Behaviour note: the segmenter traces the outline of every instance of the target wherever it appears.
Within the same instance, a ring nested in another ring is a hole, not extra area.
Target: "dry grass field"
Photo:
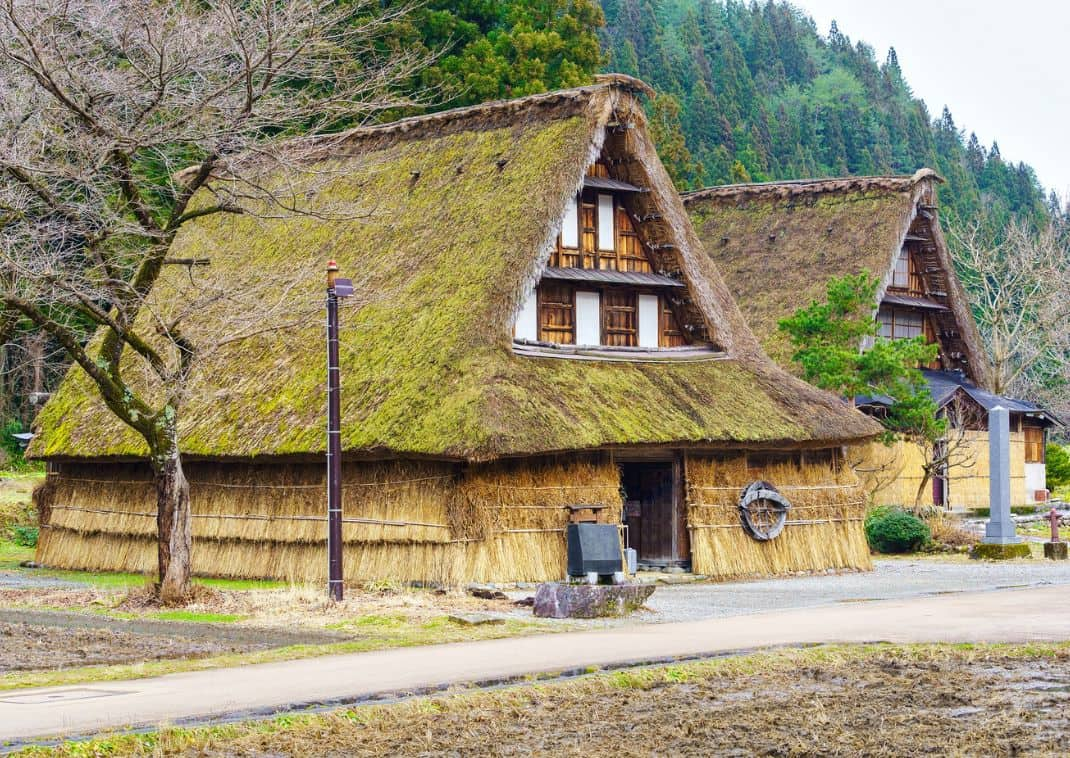
[[[816,648],[777,651],[668,667],[624,670],[557,682],[351,708],[313,716],[287,716],[268,721],[106,738],[92,743],[73,743],[33,754],[82,755],[372,756],[681,755],[977,755],[1066,755],[1070,723],[1070,644],[1027,646],[889,646]]]

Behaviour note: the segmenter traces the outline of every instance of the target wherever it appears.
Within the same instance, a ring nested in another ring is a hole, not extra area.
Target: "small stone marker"
[[[1001,406],[997,406],[989,412],[988,432],[989,437],[990,514],[982,544],[975,546],[969,555],[974,558],[1004,559],[1018,557],[1030,557],[1029,547],[1016,535],[1015,524],[1011,514],[1010,467],[1010,444],[1009,411]]]
[[[541,584],[536,593],[533,610],[535,616],[546,618],[593,618],[625,615],[640,608],[655,589],[652,584],[633,584],[601,585],[558,583]]]
[[[481,614],[454,614],[447,616],[448,620],[454,623],[465,626],[493,625],[506,623],[504,619],[500,617]]]

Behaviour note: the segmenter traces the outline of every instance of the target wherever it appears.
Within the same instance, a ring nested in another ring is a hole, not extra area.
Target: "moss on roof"
[[[360,130],[304,149],[302,167],[267,171],[265,182],[293,185],[295,199],[325,216],[216,215],[202,218],[182,230],[172,247],[174,258],[211,258],[211,266],[188,271],[173,266],[154,291],[154,310],[175,314],[203,281],[237,291],[284,287],[291,307],[265,317],[265,323],[300,323],[217,349],[202,360],[180,416],[183,450],[190,456],[264,456],[320,453],[324,446],[324,370],[322,318],[324,263],[333,257],[357,285],[358,296],[342,307],[343,445],[348,452],[427,455],[471,459],[627,444],[678,442],[837,442],[873,435],[873,423],[840,402],[780,372],[763,356],[742,351],[726,360],[668,364],[606,363],[515,356],[511,349],[511,322],[522,298],[545,262],[558,218],[598,151],[607,122],[625,116],[644,126],[640,109],[626,83],[615,82]],[[75,367],[39,417],[34,453],[43,457],[101,457],[143,455],[145,446],[104,408],[81,370]],[[706,297],[704,311],[722,345],[754,344],[710,262],[690,249],[682,244],[688,274]],[[188,317],[186,330],[196,341],[226,331],[231,303],[221,300]],[[675,194],[666,191],[664,200],[686,226],[684,210]]]
[[[685,195],[684,202],[709,257],[713,260],[766,352],[783,365],[790,363],[790,345],[777,328],[778,321],[823,296],[830,277],[860,273],[864,268],[881,278],[889,271],[913,217],[916,182],[936,175],[928,171],[913,177],[876,177],[755,184],[712,188]]]

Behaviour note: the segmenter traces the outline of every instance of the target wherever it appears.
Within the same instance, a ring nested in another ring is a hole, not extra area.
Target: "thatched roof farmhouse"
[[[547,580],[564,575],[564,526],[582,510],[607,523],[625,523],[642,561],[691,564],[699,572],[727,575],[868,564],[855,481],[838,466],[841,446],[873,436],[875,422],[784,372],[765,357],[695,232],[651,143],[639,99],[646,86],[628,77],[608,76],[589,86],[413,118],[295,145],[295,164],[266,168],[262,182],[293,186],[308,214],[214,215],[188,225],[174,242],[174,258],[210,258],[211,266],[172,270],[156,289],[156,309],[177,307],[191,279],[219,286],[249,278],[291,282],[294,303],[322,303],[324,263],[332,258],[357,281],[358,295],[343,311],[341,339],[346,561],[347,579],[454,580]],[[206,574],[311,578],[323,574],[324,369],[321,318],[311,318],[213,351],[199,368],[182,419],[181,435],[194,512],[194,570]],[[153,563],[153,496],[141,441],[110,415],[76,367],[40,415],[33,453],[51,462],[40,557],[45,564],[100,569],[149,569]],[[762,543],[745,536],[736,509],[740,487],[759,477],[790,488],[817,482],[828,489],[799,489],[798,512],[779,539]],[[189,329],[226,329],[223,307],[192,316]]]
[[[987,505],[986,411],[998,403],[1011,410],[1015,442],[1011,457],[1016,501],[1032,501],[1044,487],[1044,430],[1054,419],[1035,404],[985,393],[989,370],[986,354],[962,286],[956,274],[938,217],[936,185],[943,180],[929,168],[908,176],[853,177],[749,184],[714,187],[684,194],[684,202],[711,261],[719,268],[749,324],[768,353],[786,367],[790,362],[790,346],[776,324],[813,300],[823,300],[828,279],[867,270],[881,279],[873,312],[881,324],[881,336],[892,338],[923,336],[940,347],[938,358],[924,373],[933,396],[942,409],[958,401],[972,407],[971,426],[978,426],[973,452],[933,486],[933,502],[942,505]],[[898,451],[901,466],[877,500],[912,503],[921,474],[911,453]],[[872,413],[882,413],[883,398],[859,398],[860,404]]]

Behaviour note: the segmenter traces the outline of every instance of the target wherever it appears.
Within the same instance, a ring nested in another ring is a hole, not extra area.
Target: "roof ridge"
[[[439,126],[480,116],[488,116],[494,114],[512,114],[533,107],[561,105],[565,103],[585,101],[592,95],[605,90],[619,90],[633,95],[642,94],[648,97],[654,97],[654,90],[642,80],[625,74],[609,73],[596,75],[593,83],[570,88],[560,89],[513,98],[502,99],[452,108],[442,111],[415,115],[382,124],[362,125],[336,134],[322,135],[310,138],[316,145],[334,141],[340,144],[367,137],[376,137],[404,133],[434,124]]]
[[[720,185],[682,193],[684,203],[710,198],[730,198],[742,196],[758,196],[787,197],[796,195],[880,189],[885,191],[902,192],[910,191],[919,183],[926,180],[945,181],[933,169],[924,167],[912,174],[855,176],[799,179],[764,182]]]

